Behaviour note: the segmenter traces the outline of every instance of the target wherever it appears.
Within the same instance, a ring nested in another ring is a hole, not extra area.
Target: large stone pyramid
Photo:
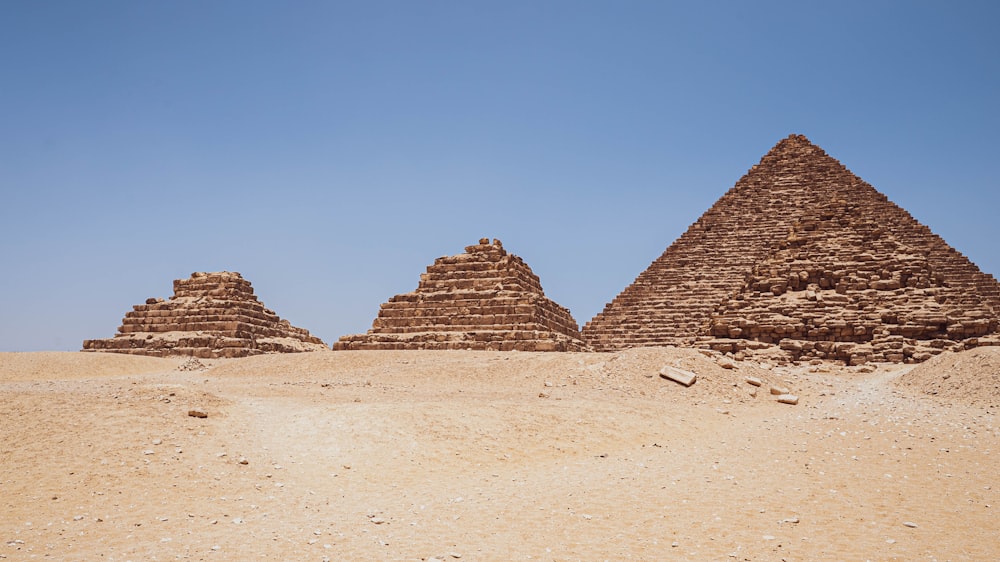
[[[162,356],[178,355],[204,358],[241,357],[266,353],[327,350],[325,344],[306,330],[292,326],[258,301],[249,282],[236,272],[196,273],[188,279],[174,280],[174,295],[168,300],[151,298],[127,313],[114,338],[83,341],[83,350]]]
[[[779,143],[581,331],[593,349],[605,351],[637,346],[694,345],[735,352],[776,344],[793,358],[840,359],[857,365],[866,361],[920,361],[942,350],[996,343],[1000,310],[1000,284],[903,210],[804,137],[793,134]]]
[[[505,251],[499,240],[490,241],[484,238],[476,245],[466,247],[463,254],[438,258],[421,276],[418,288],[413,292],[397,295],[383,304],[371,330],[365,334],[344,336],[333,346],[334,350],[410,349],[440,349],[546,351],[581,351],[587,348],[580,338],[578,326],[568,310],[545,297],[539,279],[522,259]]]

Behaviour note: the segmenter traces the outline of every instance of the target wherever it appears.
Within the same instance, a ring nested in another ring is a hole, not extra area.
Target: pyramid
[[[583,338],[596,350],[607,351],[639,346],[694,345],[735,353],[776,345],[793,359],[834,359],[856,364],[872,361],[921,361],[940,351],[997,343],[1000,284],[955,249],[803,136],[793,134],[778,143],[633,282],[582,329]]]
[[[189,279],[174,280],[174,295],[168,300],[150,298],[126,314],[116,336],[109,339],[84,340],[83,350],[158,356],[192,356],[202,358],[241,357],[266,353],[314,351],[328,349],[322,341],[303,329],[292,326],[258,301],[249,282],[238,273],[225,271],[212,273],[195,272]]]
[[[333,345],[334,350],[412,349],[514,350],[523,351],[581,351],[587,348],[580,338],[578,326],[568,310],[545,297],[539,279],[522,259],[505,251],[499,240],[490,241],[484,238],[477,245],[467,246],[463,254],[438,258],[421,276],[418,288],[413,292],[397,295],[382,305],[372,328],[365,334],[344,336]]]

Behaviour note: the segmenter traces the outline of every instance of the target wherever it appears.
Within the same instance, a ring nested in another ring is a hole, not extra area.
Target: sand
[[[205,369],[183,370],[185,360],[84,353],[6,353],[0,361],[0,558],[14,560],[699,560],[999,560],[997,389],[1000,348],[948,354],[920,366],[880,365],[873,371],[829,365],[783,367],[746,361],[728,369],[693,349],[642,349],[617,353],[327,352],[202,361]],[[698,373],[690,389],[656,376],[664,364]],[[768,391],[770,385],[785,386],[800,398],[797,405],[779,404]],[[755,397],[746,377],[764,381]],[[203,409],[209,417],[190,417],[190,409]]]

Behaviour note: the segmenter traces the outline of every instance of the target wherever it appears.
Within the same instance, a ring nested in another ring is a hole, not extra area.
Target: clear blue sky
[[[549,297],[570,309],[581,327],[632,280],[777,142],[790,133],[804,134],[993,275],[1000,274],[1000,139],[1000,2],[543,1],[260,2],[256,1],[0,1],[0,351],[79,350],[84,339],[111,337],[131,305],[172,294],[172,281],[196,271],[237,270],[253,283],[258,297],[279,315],[331,343],[343,334],[364,332],[388,297],[417,288],[419,274],[438,256],[455,254],[482,237],[496,237],[533,267]]]

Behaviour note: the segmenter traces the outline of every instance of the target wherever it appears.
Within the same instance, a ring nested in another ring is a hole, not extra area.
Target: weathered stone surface
[[[568,310],[545,297],[539,279],[522,259],[505,251],[499,240],[490,241],[484,238],[477,245],[467,246],[463,254],[438,258],[421,276],[418,287],[414,292],[397,295],[382,305],[371,329],[365,334],[343,336],[333,345],[334,350],[406,349],[441,349],[545,351],[581,351],[587,349],[580,338],[578,326]]]
[[[258,301],[249,282],[236,272],[196,273],[189,278],[174,281],[174,295],[168,300],[150,298],[127,313],[114,338],[83,341],[83,350],[159,356],[189,356],[201,358],[240,357],[265,353],[326,350],[325,344],[306,330],[292,326]]]
[[[697,379],[697,375],[695,373],[685,370],[669,366],[664,366],[659,373],[661,377],[678,383],[688,387],[695,383]]]
[[[640,346],[697,345],[725,353],[750,349],[750,341],[775,346],[792,359],[833,359],[856,365],[872,361],[915,362],[948,349],[974,347],[1000,331],[1000,284],[916,220],[803,136],[793,135],[781,141],[633,282],[582,329],[583,338],[598,352]]]

